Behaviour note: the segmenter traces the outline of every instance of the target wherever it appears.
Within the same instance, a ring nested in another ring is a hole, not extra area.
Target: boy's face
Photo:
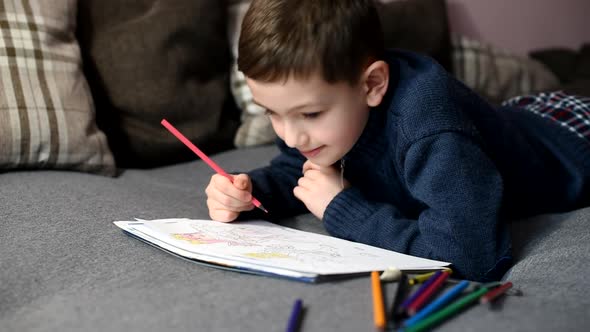
[[[319,166],[329,166],[340,160],[354,145],[365,127],[369,114],[369,108],[366,98],[366,93],[360,84],[353,86],[345,82],[330,84],[316,75],[308,79],[300,80],[290,78],[286,81],[270,82],[263,82],[247,79],[247,83],[251,90],[255,102],[266,109],[276,133],[290,147],[298,149],[307,159]]]

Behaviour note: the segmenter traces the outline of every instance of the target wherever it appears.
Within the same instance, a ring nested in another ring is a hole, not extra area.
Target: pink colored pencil
[[[411,303],[408,307],[408,314],[412,316],[420,309],[424,306],[431,297],[444,283],[450,275],[450,271],[445,271],[438,275],[438,277]]]
[[[165,119],[161,120],[161,124],[183,143],[198,156],[214,170],[219,174],[229,179],[233,184],[233,177],[227,173],[196,146]],[[258,208],[267,213],[268,212],[263,206],[256,198],[252,196],[252,203]]]

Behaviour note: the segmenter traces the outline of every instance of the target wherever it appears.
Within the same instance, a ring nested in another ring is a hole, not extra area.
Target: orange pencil
[[[384,330],[386,327],[386,321],[385,308],[383,298],[383,294],[381,286],[381,282],[377,271],[372,271],[371,274],[372,291],[373,299],[374,321],[375,326],[380,330]]]
[[[181,133],[164,118],[160,123],[168,130],[198,156],[214,170],[219,174],[226,177],[233,183],[233,177],[227,173],[219,166],[197,147],[187,138]],[[252,196],[252,203],[258,208],[267,213],[268,212],[257,199]]]

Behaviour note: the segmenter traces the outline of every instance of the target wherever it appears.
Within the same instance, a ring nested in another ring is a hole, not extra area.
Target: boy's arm
[[[276,219],[295,215],[303,213],[307,211],[305,205],[298,199],[294,196],[293,191],[297,184],[298,179],[302,176],[302,168],[306,159],[295,149],[290,148],[281,140],[277,138],[277,144],[280,150],[280,154],[272,160],[269,166],[256,169],[247,173],[251,178],[253,186],[253,196],[257,198],[264,206],[269,211],[268,215],[257,209],[240,214],[240,219],[250,219],[255,218]]]
[[[452,262],[459,273],[472,280],[499,279],[511,262],[509,237],[505,226],[499,222],[503,191],[502,178],[491,160],[472,139],[457,133],[444,133],[422,139],[411,145],[405,155],[403,176],[413,197],[427,205],[416,220],[406,219],[394,205],[378,202],[368,201],[357,188],[350,188],[338,194],[327,207],[324,218],[326,228],[332,235],[413,255]]]

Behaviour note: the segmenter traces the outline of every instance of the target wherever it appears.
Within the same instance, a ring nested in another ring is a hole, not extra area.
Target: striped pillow
[[[550,91],[558,87],[559,81],[553,73],[541,63],[531,58],[512,53],[483,42],[461,35],[452,35],[452,44],[453,74],[469,87],[494,104],[498,104],[511,97],[545,91]]]
[[[229,0],[229,7],[228,30],[230,38],[230,44],[234,59],[230,74],[230,90],[238,107],[242,112],[240,125],[234,137],[234,145],[239,148],[251,147],[256,146],[273,143],[276,139],[276,135],[273,129],[269,118],[265,114],[266,110],[254,103],[251,91],[247,85],[245,75],[238,68],[237,64],[238,42],[242,20],[249,6],[251,1],[247,0]]]
[[[77,0],[44,1],[24,0],[0,1],[0,171],[12,169],[65,169],[109,175],[115,175],[114,161],[104,134],[96,127],[94,107],[89,88],[82,72],[80,50],[75,36]]]

